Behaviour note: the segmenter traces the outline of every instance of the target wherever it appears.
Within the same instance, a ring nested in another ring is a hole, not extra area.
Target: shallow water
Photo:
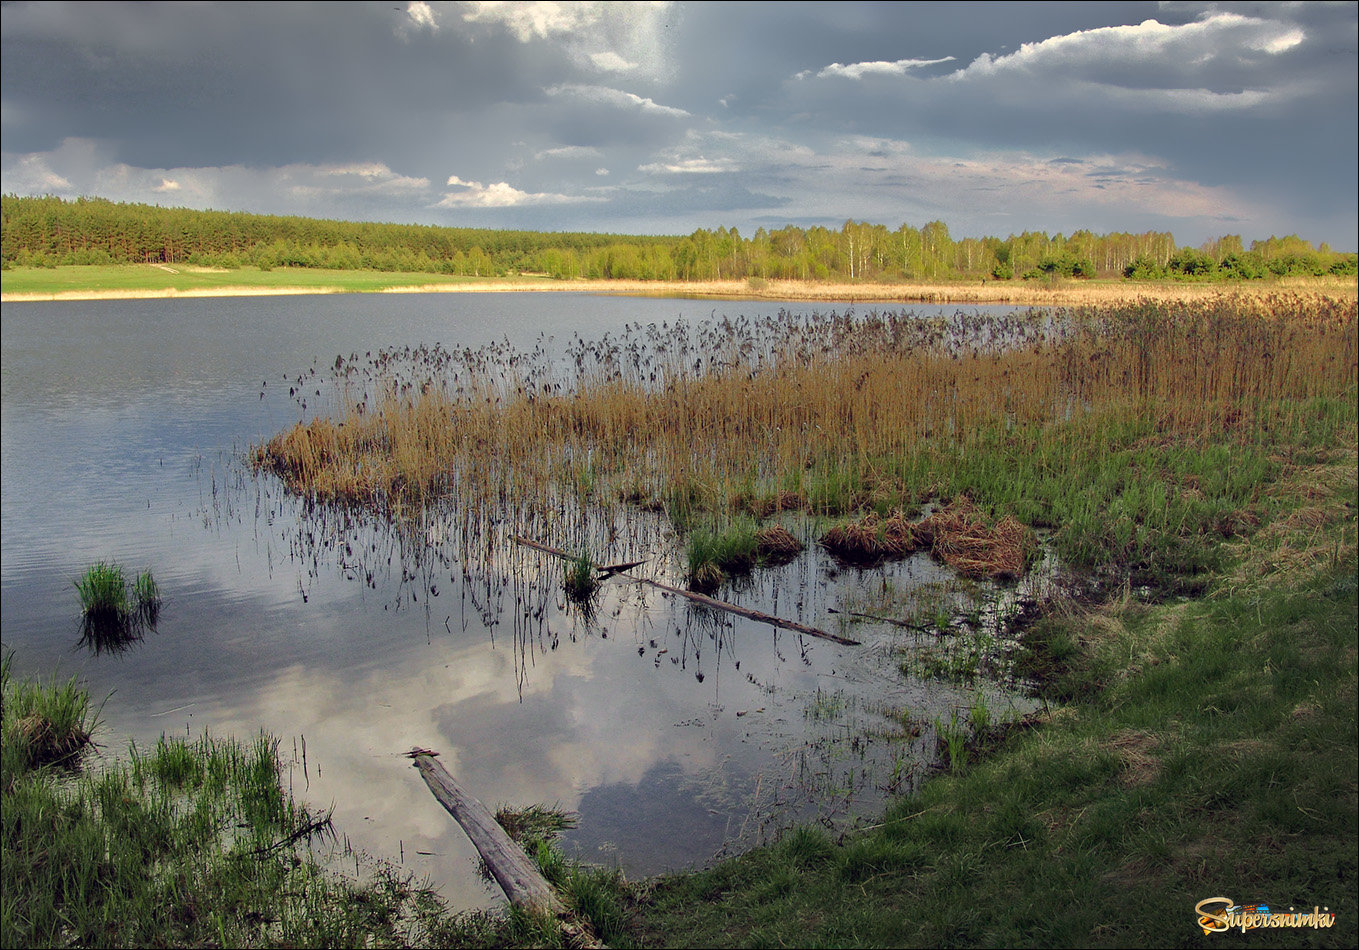
[[[536,294],[439,294],[5,304],[1,318],[3,399],[2,630],[18,674],[79,675],[103,707],[105,753],[167,734],[251,734],[262,728],[280,738],[294,792],[318,807],[334,804],[337,829],[348,842],[431,878],[456,906],[484,906],[497,899],[476,876],[474,851],[400,754],[415,745],[439,750],[443,764],[488,805],[554,803],[581,815],[565,844],[575,853],[640,875],[706,861],[721,849],[741,847],[796,819],[834,820],[877,810],[886,791],[908,789],[933,755],[933,733],[903,727],[897,713],[924,724],[975,693],[903,678],[895,668],[906,631],[872,623],[843,628],[843,610],[874,585],[906,586],[946,579],[945,571],[921,556],[880,571],[841,570],[815,551],[717,595],[864,640],[862,647],[844,647],[708,610],[618,578],[606,584],[593,620],[563,602],[558,562],[523,548],[471,566],[455,553],[456,524],[439,514],[403,532],[308,511],[270,479],[247,474],[240,453],[300,418],[288,389],[301,370],[343,354],[436,343],[459,348],[503,340],[527,349],[542,336],[595,338],[626,325],[831,308],[819,305]],[[166,598],[156,629],[126,652],[94,654],[81,647],[74,579],[98,559],[153,571]],[[664,552],[664,526],[652,525],[645,534]]]

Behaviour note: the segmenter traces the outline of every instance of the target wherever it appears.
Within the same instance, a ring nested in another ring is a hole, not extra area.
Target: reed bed
[[[299,424],[252,450],[252,461],[310,500],[387,511],[446,498],[468,517],[541,519],[566,507],[612,524],[616,500],[664,511],[682,529],[743,512],[761,519],[795,505],[817,516],[864,515],[970,496],[979,511],[954,527],[957,541],[930,544],[962,570],[986,573],[983,533],[1002,532],[1011,555],[1023,556],[1022,525],[1057,528],[1064,555],[1078,564],[1153,562],[1148,532],[1185,536],[1191,549],[1205,519],[1250,524],[1250,485],[1281,465],[1298,444],[1321,445],[1353,414],[1359,333],[1354,298],[1302,294],[1218,296],[1186,301],[1143,300],[1114,306],[923,318],[909,312],[834,313],[636,327],[598,341],[573,340],[562,355],[497,346],[458,352],[427,348],[337,359],[329,379],[333,412]],[[1193,567],[1193,550],[1160,562]]]

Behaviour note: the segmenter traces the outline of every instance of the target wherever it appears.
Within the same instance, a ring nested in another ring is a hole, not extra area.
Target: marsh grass
[[[88,694],[74,677],[64,683],[13,678],[11,652],[0,661],[0,728],[3,732],[3,787],[7,792],[25,773],[54,765],[76,768],[83,754],[89,748],[98,720],[98,709],[93,708]]]
[[[691,529],[686,538],[687,581],[693,589],[701,591],[714,590],[728,578],[749,573],[758,562],[760,545],[756,524],[752,518],[737,515],[722,522],[709,521]]]
[[[133,596],[138,614],[146,625],[154,627],[158,619],[161,606],[161,595],[159,587],[149,569],[139,573],[133,585]]]
[[[123,622],[130,614],[128,591],[123,569],[119,565],[99,562],[91,566],[75,584],[80,597],[82,613],[85,617],[94,621],[106,621]]]
[[[579,605],[589,604],[599,585],[593,561],[588,552],[583,552],[567,562],[564,568],[564,588],[567,598],[572,602]]]
[[[1358,308],[1353,300],[1319,296],[1217,297],[1172,304],[1147,300],[1110,307],[933,319],[905,313],[825,314],[628,329],[620,338],[573,342],[559,358],[496,347],[458,353],[426,348],[337,361],[333,381],[338,418],[321,415],[253,448],[252,461],[307,499],[386,510],[447,499],[466,512],[512,509],[542,518],[571,498],[607,523],[624,497],[661,507],[695,550],[687,559],[689,579],[713,584],[723,548],[741,511],[758,523],[792,503],[822,518],[880,519],[965,497],[973,507],[932,550],[964,573],[1022,573],[1032,553],[1027,529],[1052,528],[1054,553],[1073,569],[1117,573],[1169,594],[1199,592],[1220,564],[1219,542],[1251,531],[1269,516],[1258,488],[1327,441],[1352,411]],[[983,531],[1009,533],[1003,567],[985,549]]]
[[[535,841],[554,841],[565,831],[575,827],[579,817],[573,813],[539,804],[522,807],[501,806],[495,813],[495,819],[512,839],[522,846],[533,848]]]
[[[942,758],[968,762],[892,803],[874,825],[838,839],[807,829],[705,871],[655,881],[633,911],[628,934],[634,944],[903,946],[926,945],[1158,946],[1201,942],[1192,908],[1210,892],[1266,896],[1277,909],[1326,907],[1337,916],[1334,929],[1290,932],[1288,940],[1306,946],[1352,946],[1359,931],[1359,907],[1352,883],[1359,872],[1354,619],[1359,607],[1354,428],[1338,430],[1328,464],[1299,467],[1271,491],[1278,515],[1265,530],[1229,542],[1232,570],[1216,576],[1207,598],[1150,604],[1129,596],[1051,614],[1030,630],[1047,629],[1033,644],[1066,705],[1046,710],[1041,727],[1011,728],[978,706],[938,723]],[[986,719],[994,740],[985,756],[968,755],[968,733]],[[1260,943],[1261,933],[1221,937],[1241,947]],[[1127,907],[1158,908],[1156,913],[1127,913]]]

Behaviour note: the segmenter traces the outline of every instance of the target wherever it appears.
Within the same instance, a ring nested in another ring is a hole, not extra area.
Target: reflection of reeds
[[[606,509],[619,497],[660,504],[683,529],[700,528],[708,515],[724,522],[734,507],[760,518],[792,506],[829,516],[913,508],[926,501],[969,494],[986,514],[985,531],[1003,533],[1011,553],[1025,546],[1006,514],[1028,524],[1059,527],[1087,516],[1051,500],[1059,477],[1088,465],[1109,473],[1110,489],[1150,511],[1163,499],[1118,488],[1116,453],[1160,443],[1199,451],[1213,442],[1241,446],[1247,466],[1272,442],[1327,424],[1327,411],[1310,400],[1354,396],[1357,308],[1353,300],[1297,295],[1270,297],[1210,297],[1187,303],[1140,302],[1107,308],[925,319],[907,313],[823,314],[629,329],[622,337],[572,344],[560,359],[496,347],[458,353],[426,349],[381,354],[367,364],[337,361],[335,382],[345,404],[340,416],[301,423],[253,450],[253,461],[305,497],[386,508],[451,496],[464,511],[552,507],[565,498]],[[971,573],[993,573],[976,517],[933,546],[940,557]],[[1094,519],[1069,532],[1075,549],[1096,534],[1102,550],[1134,551],[1141,514],[1133,512],[1126,537]],[[1155,479],[1189,477],[1158,469]]]

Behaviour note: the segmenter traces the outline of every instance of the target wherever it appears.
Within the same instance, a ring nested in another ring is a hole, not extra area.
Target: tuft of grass
[[[564,569],[564,589],[569,600],[579,605],[589,604],[599,585],[593,561],[587,551],[582,553],[568,561]]]
[[[133,585],[133,595],[135,599],[137,613],[147,625],[154,627],[159,615],[161,604],[161,595],[159,586],[148,568],[138,575]]]
[[[98,652],[124,650],[140,638],[146,628],[154,629],[159,617],[162,602],[160,588],[149,569],[141,572],[130,585],[123,569],[119,564],[100,561],[90,567],[83,576],[75,581],[81,604],[81,642]]]
[[[74,677],[60,685],[55,679],[45,684],[34,679],[16,680],[12,672],[13,653],[0,660],[0,740],[3,744],[3,778],[0,783],[8,793],[24,774],[57,764],[71,769],[79,765],[81,757],[90,746],[98,719],[98,710],[92,707],[88,693],[80,687]]]
[[[578,817],[572,813],[538,804],[524,808],[500,807],[495,813],[495,819],[512,839],[526,848],[532,848],[536,841],[554,841],[563,832],[576,826]]]
[[[75,583],[80,599],[83,616],[92,621],[103,621],[126,622],[130,614],[128,591],[123,569],[118,565],[100,561],[90,567]]]
[[[754,519],[737,515],[718,527],[710,522],[691,529],[686,541],[687,580],[692,589],[703,591],[713,590],[729,577],[747,573],[756,565],[761,542]]]
[[[950,719],[946,722],[939,718],[935,718],[936,745],[940,752],[945,754],[945,765],[951,772],[959,772],[966,766],[969,755],[969,735],[966,723],[961,721],[955,708],[950,715]]]

